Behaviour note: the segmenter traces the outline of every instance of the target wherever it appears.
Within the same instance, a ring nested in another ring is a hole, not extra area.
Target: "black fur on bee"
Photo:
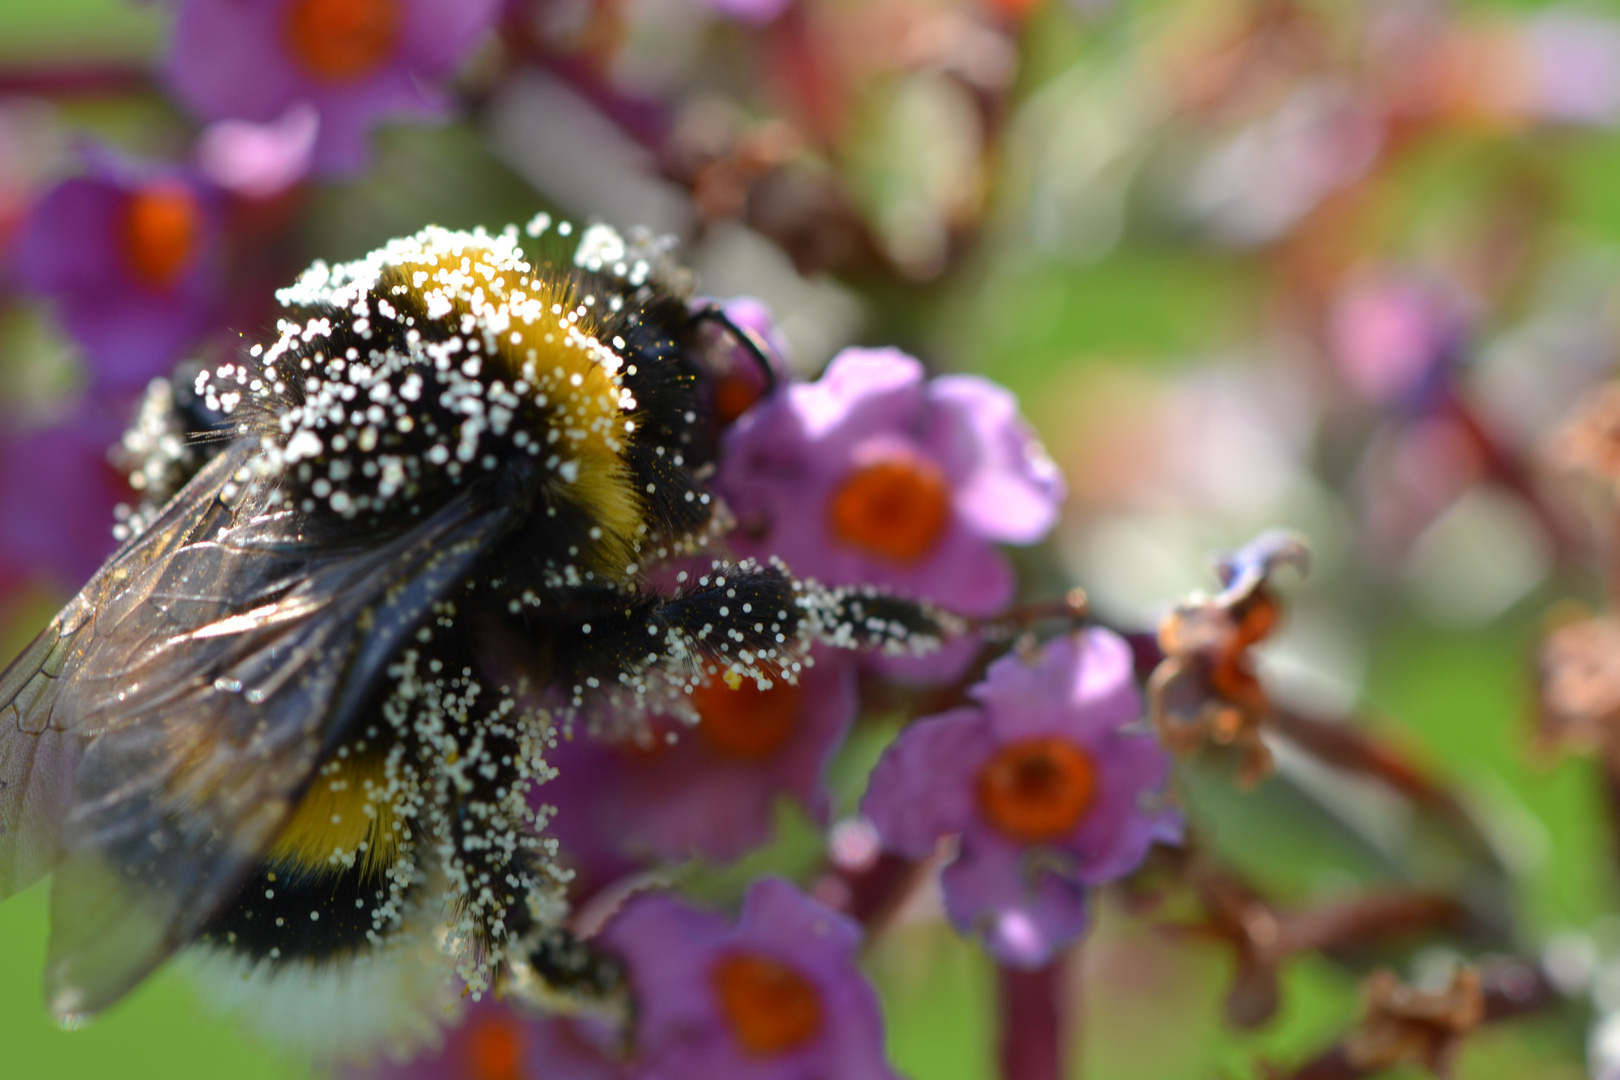
[[[47,993],[59,1014],[91,1013],[113,1002],[167,956],[191,944],[256,979],[341,970],[344,963],[431,946],[477,996],[515,965],[585,988],[618,983],[564,939],[566,885],[530,791],[549,777],[545,750],[570,724],[630,735],[653,711],[695,719],[687,696],[701,682],[794,679],[812,642],[900,651],[930,646],[953,626],[946,616],[873,590],[831,590],[794,579],[784,568],[716,557],[724,520],[706,486],[716,443],[702,330],[716,320],[662,283],[634,253],[605,270],[529,263],[512,234],[426,231],[348,266],[315,266],[288,291],[276,339],[144,409],[148,501],[127,520],[128,541],[0,680],[0,898],[55,871]],[[223,426],[229,438],[166,439],[187,416]]]

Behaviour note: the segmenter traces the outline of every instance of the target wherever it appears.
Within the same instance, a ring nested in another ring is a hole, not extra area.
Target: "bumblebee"
[[[711,558],[727,518],[705,485],[716,453],[714,331],[767,366],[756,342],[689,297],[662,252],[594,226],[567,260],[529,262],[513,227],[498,235],[431,228],[346,265],[317,264],[277,297],[285,307],[276,339],[197,377],[181,410],[148,407],[144,428],[212,416],[221,427],[211,440],[132,436],[148,503],[124,523],[125,543],[0,678],[0,900],[53,873],[46,985],[47,1006],[66,1023],[107,1008],[167,958],[183,951],[225,998],[253,998],[256,1013],[321,1051],[362,1036],[406,1042],[455,994],[554,985],[612,995],[614,969],[568,936],[565,885],[534,789],[549,776],[545,750],[576,724],[607,735],[632,733],[651,712],[697,719],[688,695],[709,680],[793,680],[812,641],[896,651],[926,648],[949,629],[944,615],[870,591],[823,589],[776,566]]]

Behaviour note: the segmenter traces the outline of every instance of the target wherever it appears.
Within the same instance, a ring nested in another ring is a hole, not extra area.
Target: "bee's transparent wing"
[[[0,701],[7,703],[0,710],[0,900],[24,889],[48,872],[55,860],[60,826],[71,803],[72,783],[82,749],[82,739],[51,725],[50,707],[54,699],[64,648],[55,623],[23,652],[0,679]]]
[[[47,725],[81,745],[65,816],[59,819],[46,982],[50,1006],[60,1015],[92,1013],[110,1004],[195,933],[233,893],[270,843],[319,760],[374,687],[388,660],[437,599],[449,591],[504,528],[509,508],[468,491],[406,531],[362,545],[334,546],[333,538],[309,537],[263,482],[253,481],[229,502],[220,495],[249,451],[231,451],[204,471],[153,528],[155,558],[136,546],[122,551],[80,595],[92,601],[72,635],[61,632]],[[55,809],[61,809],[62,758],[50,778]]]
[[[61,828],[72,802],[73,779],[86,742],[93,733],[90,725],[58,713],[58,696],[69,673],[79,670],[100,608],[113,597],[140,587],[150,576],[141,569],[159,566],[198,530],[224,480],[241,463],[242,451],[222,456],[201,473],[192,489],[208,496],[178,500],[153,528],[127,543],[0,675],[0,901],[22,890],[50,871],[57,858]]]

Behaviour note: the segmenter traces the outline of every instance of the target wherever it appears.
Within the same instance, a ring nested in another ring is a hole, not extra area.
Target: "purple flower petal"
[[[706,5],[716,13],[742,23],[757,25],[762,25],[773,21],[792,5],[793,0],[705,0]]]
[[[958,857],[942,871],[941,879],[947,913],[953,925],[964,935],[981,934],[986,949],[1002,963],[1028,969],[1041,966],[1084,933],[1089,921],[1084,887],[1065,872],[1061,863],[1047,865],[1036,855],[993,835],[981,832],[964,837]]]
[[[1084,884],[1100,884],[1127,875],[1140,865],[1155,842],[1180,842],[1182,817],[1178,810],[1161,805],[1170,770],[1169,757],[1151,736],[1118,734],[1093,749],[1094,757],[1102,766],[1097,774],[1097,794],[1073,837],[1053,844],[1075,855],[1074,875]]]
[[[1093,629],[1048,641],[1033,662],[1013,654],[997,661],[970,694],[981,704],[915,722],[893,742],[874,769],[862,808],[889,850],[911,858],[927,857],[943,835],[959,836],[959,855],[941,874],[947,912],[962,933],[982,933],[987,948],[1006,964],[1037,967],[1086,929],[1085,888],[1132,873],[1155,842],[1179,842],[1182,826],[1180,814],[1162,804],[1169,771],[1169,757],[1152,736],[1124,729],[1142,712],[1128,644],[1107,630]],[[1021,791],[1022,779],[1001,784],[1001,775],[1017,777],[1027,768],[1064,770],[1034,775],[1066,777],[1069,785],[1054,795],[1045,783]],[[1090,773],[1065,766],[1053,739],[1082,754]],[[998,782],[983,796],[979,789],[992,765]]]
[[[912,858],[931,856],[940,837],[965,830],[976,817],[974,784],[978,769],[996,749],[980,709],[962,708],[913,722],[886,750],[871,775],[868,790],[862,802],[862,813],[869,817],[890,849]]]
[[[1009,543],[1026,544],[1040,541],[1053,526],[1066,491],[1061,473],[1042,449],[1020,415],[1014,394],[979,376],[955,375],[936,378],[928,390],[933,405],[933,429],[927,441],[950,465],[947,470],[964,478],[957,487],[955,503],[957,510],[981,536]]]
[[[604,745],[582,734],[547,755],[560,778],[536,790],[536,800],[558,807],[555,828],[567,859],[581,858],[600,869],[617,860],[679,860],[698,855],[720,862],[732,860],[770,839],[777,800],[793,796],[816,820],[825,822],[830,811],[825,772],[853,722],[857,707],[854,659],[833,650],[816,650],[816,663],[802,673],[796,695],[798,713],[784,742],[760,758],[739,757],[719,750],[700,730],[680,730],[677,742],[650,752]]]
[[[369,130],[385,117],[400,115],[432,118],[444,115],[449,103],[439,85],[494,23],[501,0],[397,0],[401,22],[390,52],[372,69],[348,78],[318,78],[293,53],[285,26],[291,0],[188,0],[180,6],[164,76],[179,99],[206,120],[236,119],[268,124],[296,106],[306,103],[320,115],[313,157],[316,170],[329,174],[351,173],[365,165]]]
[[[108,449],[119,437],[120,425],[105,415],[87,410],[59,426],[0,439],[0,577],[21,578],[44,576],[63,591],[76,591],[100,566],[117,546],[112,534],[114,506],[130,493],[108,460]]]
[[[725,437],[716,486],[741,523],[730,542],[743,555],[780,557],[799,574],[833,585],[872,584],[970,615],[993,615],[1010,603],[1017,585],[1010,565],[995,545],[998,540],[1032,542],[1050,527],[1064,490],[1060,477],[1018,417],[1013,396],[982,379],[950,376],[927,383],[921,363],[895,349],[848,349],[838,355],[816,383],[790,386],[743,417]],[[896,491],[918,500],[919,514],[940,498],[938,483],[944,483],[945,515],[936,531],[925,523],[919,536],[893,536],[894,548],[886,547],[893,526],[873,518],[874,537],[854,535],[835,521],[835,507],[853,478],[880,467],[897,470]]]
[[[538,1017],[489,998],[468,1008],[437,1050],[422,1053],[408,1062],[379,1061],[366,1069],[343,1070],[344,1080],[457,1080],[462,1077],[489,1078],[507,1061],[518,1065],[514,1075],[543,1077],[547,1080],[626,1080],[630,1069],[613,1057],[612,1033],[603,1025],[582,1017]]]
[[[308,102],[301,102],[272,123],[261,124],[240,120],[219,121],[209,126],[198,139],[196,157],[201,170],[222,187],[251,198],[267,198],[284,190],[307,174],[312,160],[319,126],[319,115]]]
[[[970,693],[990,711],[999,741],[1060,733],[1081,738],[1110,732],[1143,714],[1143,700],[1134,680],[1134,660],[1129,644],[1111,631],[1093,628],[1076,635],[1064,635],[1048,643],[1033,666],[1011,653],[990,664],[984,679]]]
[[[894,431],[897,417],[902,425],[922,408],[925,372],[919,361],[894,348],[872,349],[850,348],[838,353],[817,382],[790,386],[787,393],[809,439],[816,439],[838,428],[841,439],[853,441]]]
[[[884,1060],[881,1015],[876,995],[854,964],[860,929],[845,917],[808,898],[786,881],[765,877],[750,888],[735,928],[662,895],[633,897],[600,936],[603,943],[626,961],[636,1009],[636,1041],[640,1063],[639,1076],[664,1080],[708,1080],[713,1077],[767,1080],[801,1080],[806,1076],[847,1077],[857,1080],[895,1080]],[[722,962],[739,954],[783,965],[813,988],[817,1020],[802,1042],[775,1050],[744,1049],[721,1004],[716,974]]]
[[[183,169],[144,167],[92,148],[85,153],[87,175],[66,180],[47,193],[30,213],[17,242],[16,259],[22,285],[54,302],[65,327],[84,350],[97,388],[127,395],[166,371],[212,322],[219,307],[222,209],[218,192],[194,173]],[[160,288],[137,279],[124,247],[125,212],[131,198],[150,184],[180,184],[193,202],[196,236],[173,281]]]
[[[627,959],[636,1004],[638,1041],[648,1046],[681,1041],[688,1032],[706,1032],[720,1025],[719,1008],[706,986],[708,961],[731,934],[724,918],[716,913],[695,909],[667,894],[651,893],[632,897],[599,936],[601,946]]]

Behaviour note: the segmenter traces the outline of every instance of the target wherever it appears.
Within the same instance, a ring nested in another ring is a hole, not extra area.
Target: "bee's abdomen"
[[[378,918],[391,893],[385,874],[367,870],[362,864],[323,872],[306,872],[288,868],[286,864],[263,864],[230,904],[205,927],[198,940],[256,960],[324,962],[347,958],[377,942],[389,929],[388,920]]]

